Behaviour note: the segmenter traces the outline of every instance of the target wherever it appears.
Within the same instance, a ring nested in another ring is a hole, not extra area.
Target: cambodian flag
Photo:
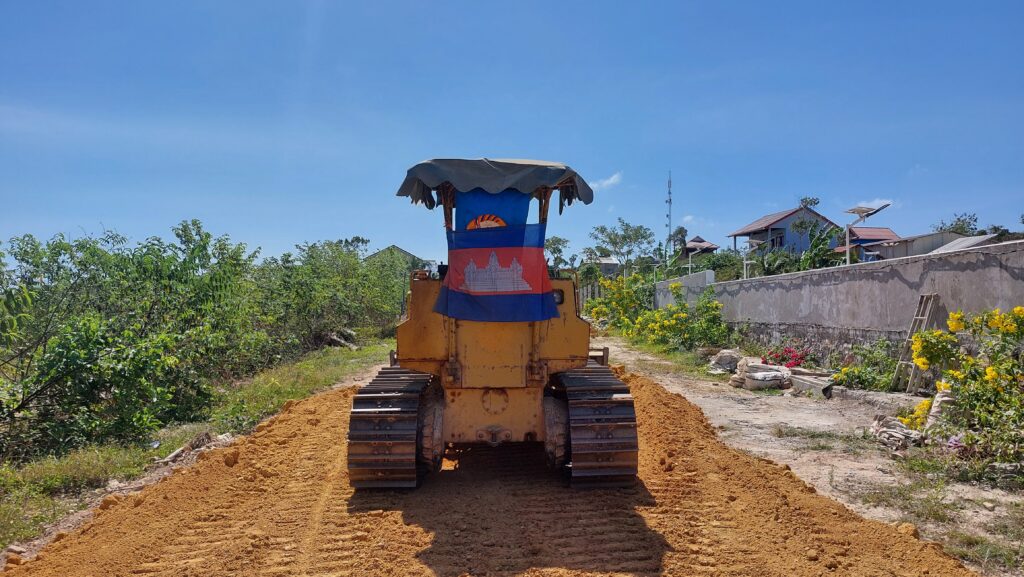
[[[559,316],[553,296],[544,254],[545,224],[522,224],[502,227],[448,231],[449,265],[434,311],[453,318],[476,321],[520,322],[545,320]]]

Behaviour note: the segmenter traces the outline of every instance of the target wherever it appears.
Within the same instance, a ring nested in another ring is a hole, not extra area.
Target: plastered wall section
[[[855,341],[907,332],[921,293],[938,293],[940,300],[931,324],[941,326],[949,311],[961,309],[967,312],[977,312],[998,307],[1004,310],[1024,304],[1024,240],[949,253],[917,256],[752,279],[711,284],[717,297],[723,304],[723,315],[730,324],[751,325],[758,331],[786,332],[787,327],[800,334],[813,334],[823,330],[837,337],[846,330]],[[673,279],[657,284],[658,306],[667,304],[668,285],[681,279]],[[692,279],[693,290],[686,290],[686,299],[692,303],[700,293],[699,279]]]

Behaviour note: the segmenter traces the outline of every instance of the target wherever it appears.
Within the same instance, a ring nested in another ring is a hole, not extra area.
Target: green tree
[[[592,247],[585,247],[582,252],[585,262],[595,262],[600,258],[611,256],[611,251],[605,247],[599,245]]]
[[[777,249],[760,252],[757,264],[763,276],[771,276],[796,271],[798,268],[799,260],[792,252],[782,249]]]
[[[811,196],[807,196],[800,199],[800,206],[806,208],[811,208],[816,207],[820,202],[820,198]]]
[[[845,260],[845,255],[834,251],[832,245],[842,230],[838,228],[815,222],[809,229],[809,248],[801,253],[798,266],[799,270],[810,270],[830,266],[834,266]]]
[[[632,225],[620,217],[616,226],[610,227],[602,225],[594,228],[589,235],[602,247],[606,247],[612,256],[616,257],[622,265],[623,274],[626,274],[635,256],[647,255],[651,252],[654,242],[654,233],[648,227],[641,225]]]
[[[556,236],[550,236],[545,241],[545,251],[549,259],[550,265],[556,269],[560,269],[570,264],[570,262],[564,256],[569,246],[569,241],[564,238]]]
[[[591,285],[597,282],[601,277],[599,266],[591,262],[586,262],[581,265],[578,272],[581,285]]]
[[[967,236],[973,236],[978,234],[978,216],[974,213],[956,213],[951,221],[947,222],[943,220],[933,226],[933,230],[937,232],[952,232],[961,234]]]
[[[688,231],[684,226],[678,226],[671,232],[670,239],[676,253],[685,252],[686,242]]]
[[[706,270],[711,270],[715,272],[715,277],[716,281],[723,281],[739,279],[742,275],[743,257],[738,251],[731,249],[724,249],[714,253],[697,255],[693,260],[693,272],[698,272]]]
[[[41,453],[60,452],[85,443],[139,440],[163,423],[196,419],[207,411],[215,383],[231,380],[331,342],[331,335],[348,328],[367,327],[382,330],[395,325],[408,284],[408,263],[396,254],[364,261],[368,241],[360,237],[300,245],[295,252],[257,262],[258,253],[225,237],[215,237],[194,219],[173,227],[173,239],[150,238],[133,245],[116,233],[73,239],[60,235],[43,242],[30,235],[10,239],[0,287],[0,455],[19,458]]]

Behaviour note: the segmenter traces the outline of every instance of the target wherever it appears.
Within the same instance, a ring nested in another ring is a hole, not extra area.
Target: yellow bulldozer
[[[391,364],[360,389],[354,399],[348,435],[349,482],[357,489],[416,487],[425,474],[439,470],[446,450],[468,444],[542,443],[550,466],[565,472],[573,486],[622,486],[636,481],[638,451],[635,409],[629,388],[609,370],[607,350],[591,350],[589,324],[581,318],[578,285],[571,278],[552,278],[543,251],[549,205],[556,192],[560,211],[577,201],[590,204],[594,191],[575,171],[563,164],[542,161],[435,159],[412,166],[397,193],[429,208],[442,207],[448,244],[448,263],[434,271],[414,270]],[[537,222],[527,222],[532,211]]]

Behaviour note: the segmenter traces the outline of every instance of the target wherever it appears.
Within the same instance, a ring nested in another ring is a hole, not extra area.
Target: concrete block
[[[803,394],[812,397],[830,399],[832,396],[832,389],[833,385],[829,379],[793,374],[790,378],[794,393]]]

